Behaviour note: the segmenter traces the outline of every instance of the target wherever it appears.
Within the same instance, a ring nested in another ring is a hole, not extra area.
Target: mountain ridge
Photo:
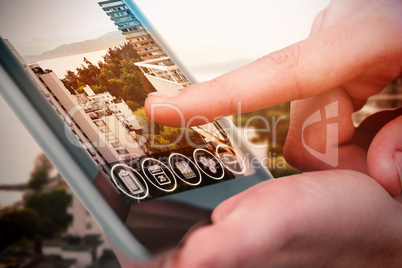
[[[118,46],[124,44],[126,41],[122,34],[118,31],[114,31],[105,34],[97,38],[93,39],[89,39],[82,41],[64,44],[61,45],[53,49],[44,52],[38,55],[22,55],[23,58],[29,63],[41,61],[54,58],[69,56],[84,53],[96,51],[106,49],[112,47]]]

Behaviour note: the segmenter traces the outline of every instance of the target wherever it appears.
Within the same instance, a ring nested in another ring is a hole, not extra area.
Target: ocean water
[[[50,69],[61,79],[63,79],[68,70],[76,72],[76,68],[81,67],[82,64],[85,64],[83,59],[86,58],[96,66],[99,61],[103,61],[103,57],[107,52],[107,50],[101,50],[79,54],[68,56],[40,61],[37,62],[42,69]]]
[[[7,112],[11,113],[11,116],[14,116],[12,121],[3,123],[9,133],[8,135],[3,129],[2,135],[9,136],[9,140],[15,138],[17,133],[19,138],[30,144],[24,144],[19,152],[16,148],[3,148],[2,161],[0,165],[3,175],[0,180],[0,184],[15,183],[23,183],[29,178],[29,174],[33,166],[33,163],[36,156],[40,151],[34,140],[29,137],[28,142],[26,137],[19,137],[23,134],[27,132],[18,120],[12,113],[8,107],[1,107],[2,113]],[[46,60],[37,62],[42,69],[52,69],[60,79],[64,78],[67,70],[76,71],[76,68],[84,64],[83,59],[85,57],[95,65],[100,61],[104,61],[102,57],[106,54],[107,50],[100,50],[87,53],[78,54],[74,55]],[[23,199],[24,191],[4,191],[0,190],[0,208],[10,205]],[[21,155],[25,156],[32,151],[29,158],[25,157],[22,159]],[[9,163],[19,163],[15,165]]]

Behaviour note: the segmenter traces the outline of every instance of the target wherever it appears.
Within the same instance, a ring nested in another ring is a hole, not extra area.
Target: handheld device
[[[73,190],[103,229],[111,243],[125,255],[141,260],[176,246],[188,230],[201,222],[207,223],[212,209],[222,201],[263,180],[271,178],[269,172],[258,163],[250,163],[251,152],[241,138],[230,118],[225,118],[197,127],[176,129],[154,124],[144,113],[143,105],[148,92],[178,90],[195,82],[172,56],[170,51],[134,3],[128,0],[99,1],[95,7],[103,11],[104,20],[110,20],[126,39],[126,43],[118,47],[111,46],[105,53],[103,61],[96,66],[86,59],[87,66],[76,74],[69,72],[62,82],[53,70],[43,68],[40,63],[27,63],[9,41],[0,39],[0,87],[2,95],[31,133]],[[85,71],[93,72],[86,76]]]

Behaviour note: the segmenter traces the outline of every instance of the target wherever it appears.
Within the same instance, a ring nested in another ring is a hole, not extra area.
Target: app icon
[[[200,156],[200,158],[199,159],[202,165],[207,168],[213,173],[217,173],[216,164],[213,160],[214,159],[209,158],[208,160],[208,158],[204,156]]]
[[[150,173],[156,180],[159,184],[160,185],[170,184],[171,182],[167,175],[166,174],[163,170],[161,166],[157,165],[153,165],[149,167],[148,170]]]
[[[183,161],[180,161],[175,164],[178,169],[183,175],[186,179],[196,178],[196,175],[190,167],[187,162]]]
[[[200,184],[202,179],[202,177],[199,169],[194,162],[184,155],[178,153],[174,153],[169,156],[169,164],[172,169],[174,173],[180,180],[189,185],[195,186]]]
[[[149,189],[147,184],[144,178],[135,170],[131,167],[127,165],[123,164],[117,164],[112,167],[111,172],[112,181],[117,188],[123,193],[128,196],[135,199],[140,200],[147,198],[149,194]]]
[[[134,175],[130,172],[124,169],[121,169],[118,174],[119,177],[124,184],[130,191],[131,193],[135,194],[144,193],[144,190],[142,186]]]
[[[231,147],[227,145],[223,144],[219,144],[216,149],[216,153],[219,158],[225,167],[232,172],[236,174],[241,174],[245,172],[245,162],[238,152]]]
[[[222,162],[226,165],[234,165],[238,163],[238,159],[237,156],[227,153],[223,153],[221,157]]]
[[[152,185],[161,190],[167,192],[171,192],[175,190],[177,186],[177,182],[175,177],[173,173],[169,167],[159,160],[152,158],[145,158],[141,165],[143,172],[148,180]]]
[[[224,176],[224,169],[219,160],[210,152],[204,149],[198,149],[194,151],[194,158],[197,165],[203,173],[212,178],[218,180],[222,179]]]

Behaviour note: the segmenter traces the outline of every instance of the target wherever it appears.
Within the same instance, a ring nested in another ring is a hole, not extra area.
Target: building
[[[136,17],[128,5],[123,0],[109,0],[107,1],[102,1],[98,3],[104,11],[134,48],[142,61],[134,64],[140,68],[140,69],[157,91],[177,90],[191,84],[189,82],[174,63],[148,32],[142,24]]]
[[[77,144],[77,140],[85,147],[93,159],[106,174],[110,174],[111,164],[118,162],[122,163],[129,162],[133,159],[146,155],[148,151],[144,144],[146,139],[141,135],[143,131],[135,116],[125,102],[115,103],[114,98],[111,94],[107,92],[96,94],[88,86],[83,89],[87,93],[79,94],[71,94],[52,70],[44,70],[37,64],[28,65],[11,44],[6,39],[5,41],[24,67],[28,74],[37,85],[49,102],[71,130],[75,138],[71,137],[71,142]]]
[[[140,68],[144,75],[154,87],[158,91],[168,91],[181,89],[190,85],[188,80],[165,52],[149,33],[135,15],[129,4],[127,4],[122,0],[98,1],[99,5],[134,48],[142,61],[134,64]],[[228,138],[222,138],[221,131],[212,122],[201,127],[193,127],[207,142],[211,141],[219,143],[224,142],[228,142]]]

